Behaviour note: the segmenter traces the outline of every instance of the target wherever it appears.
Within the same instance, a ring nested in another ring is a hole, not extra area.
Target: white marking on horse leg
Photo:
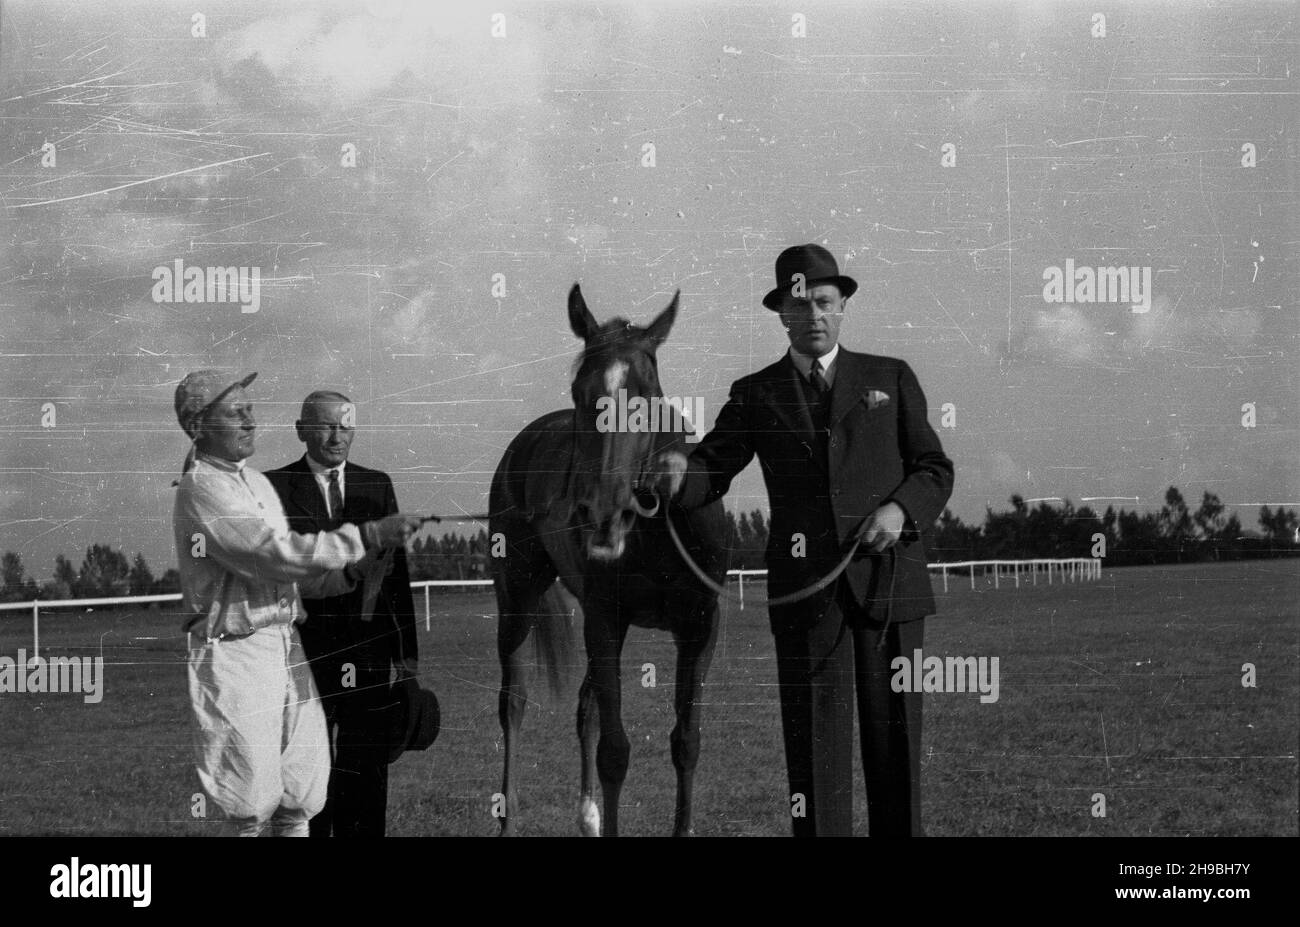
[[[582,836],[600,836],[600,812],[597,803],[588,795],[581,796],[578,818],[579,831]]]

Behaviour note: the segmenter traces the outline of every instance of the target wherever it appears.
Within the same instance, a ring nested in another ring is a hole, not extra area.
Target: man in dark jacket
[[[372,570],[368,579],[348,595],[305,601],[308,618],[299,632],[322,699],[333,747],[327,805],[310,823],[311,836],[384,836],[388,777],[388,716],[390,680],[394,666],[400,676],[417,674],[417,640],[405,550],[397,549],[392,554],[391,573]],[[328,531],[348,522],[361,523],[398,510],[390,476],[348,461],[355,425],[355,406],[341,393],[319,390],[306,397],[295,429],[308,450],[297,462],[265,473],[280,497],[291,529],[300,532]],[[366,584],[380,581],[380,589],[366,589]]]
[[[921,835],[920,772],[921,694],[892,692],[890,661],[922,647],[923,618],[935,612],[924,541],[952,492],[953,468],[927,418],[926,400],[911,368],[903,360],[849,351],[837,343],[847,299],[858,288],[823,247],[811,244],[786,249],[776,261],[777,287],[764,297],[764,306],[779,313],[792,347],[779,361],[734,383],[713,429],[688,456],[673,453],[659,458],[657,486],[689,509],[722,497],[733,479],[757,455],[772,507],[767,557],[769,594],[772,598],[801,591],[833,571],[857,536],[862,538],[857,554],[838,580],[819,593],[769,610],[775,642],[793,831],[797,837],[852,834],[852,744],[855,689],[866,782],[871,835]]]

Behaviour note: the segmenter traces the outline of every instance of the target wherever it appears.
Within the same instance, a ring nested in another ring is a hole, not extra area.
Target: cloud
[[[1088,363],[1109,366],[1126,366],[1136,359],[1160,353],[1198,354],[1209,360],[1247,348],[1260,333],[1262,322],[1259,312],[1246,308],[1215,309],[1194,294],[1182,299],[1163,293],[1154,296],[1149,312],[1135,313],[1128,305],[1090,304],[1054,304],[1035,310],[1013,337],[1012,353],[1050,363]]]
[[[473,97],[481,95],[504,77],[514,82],[535,70],[535,48],[520,29],[500,40],[490,37],[490,15],[478,6],[396,1],[389,3],[371,3],[366,13],[334,17],[318,10],[278,14],[255,21],[240,31],[235,40],[234,68],[241,68],[252,58],[293,93],[325,108],[346,108],[392,87],[405,73],[426,89],[435,79],[468,74],[482,74],[486,58],[492,58],[493,79],[466,82],[461,76],[444,89]],[[486,43],[496,43],[503,54],[484,54]]]
[[[1087,310],[1068,305],[1058,305],[1039,310],[1034,313],[1028,328],[1020,333],[1019,352],[1034,358],[1079,363],[1093,360],[1106,348],[1102,343],[1102,330],[1088,314]]]

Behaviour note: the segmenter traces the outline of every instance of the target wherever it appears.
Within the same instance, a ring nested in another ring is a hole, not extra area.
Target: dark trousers
[[[386,706],[389,701],[389,668],[355,663],[355,687],[342,687],[343,661],[331,659],[313,664],[320,690],[331,744],[331,767],[326,804],[320,813],[311,819],[309,829],[312,837],[381,837],[385,835],[388,780]],[[330,664],[328,670],[320,666],[322,662]]]
[[[776,635],[777,667],[794,836],[852,836],[853,798],[852,756],[855,691],[867,795],[870,836],[921,836],[920,763],[922,707],[921,693],[894,693],[890,687],[892,659],[922,647],[923,619],[889,626],[884,647],[878,649],[882,630],[841,628],[845,608],[855,608],[842,589],[835,602],[812,630]]]

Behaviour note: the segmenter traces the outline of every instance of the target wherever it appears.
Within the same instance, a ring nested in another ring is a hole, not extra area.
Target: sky
[[[171,407],[177,381],[205,366],[260,374],[250,389],[260,427],[253,465],[268,470],[302,454],[292,428],[302,397],[318,387],[345,391],[359,407],[352,460],[390,472],[403,509],[418,513],[485,512],[489,479],[508,441],[533,418],[570,404],[568,374],[579,344],[566,324],[565,294],[578,281],[594,314],[646,323],[681,289],[681,311],[658,363],[666,395],[699,397],[710,426],[733,381],[776,360],[787,345],[777,318],[760,305],[782,248],[823,243],[859,283],[840,332],[846,348],[904,358],[917,373],[957,479],[950,508],[969,523],[1021,496],[1150,509],[1173,483],[1193,502],[1213,491],[1250,527],[1260,504],[1300,506],[1297,347],[1297,35],[1295,5],[1278,3],[1104,3],[1104,36],[1091,8],[1077,4],[925,3],[209,3],[199,24],[190,5],[108,2],[4,2],[0,15],[0,549],[17,551],[38,580],[94,542],[142,552],[157,572],[172,564],[172,487],[188,445]],[[1151,304],[1047,301],[1044,271],[1074,266],[1150,268]],[[185,266],[258,269],[259,303],[158,301],[157,273]],[[732,508],[766,507],[759,470],[751,465],[726,498]]]

